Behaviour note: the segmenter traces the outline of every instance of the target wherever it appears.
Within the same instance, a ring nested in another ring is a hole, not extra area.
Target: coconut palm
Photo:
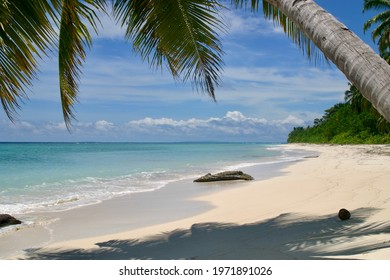
[[[104,10],[109,3],[113,3],[114,16],[119,23],[126,27],[126,37],[149,63],[158,66],[166,65],[175,77],[181,76],[186,80],[191,79],[201,89],[214,98],[215,87],[219,82],[222,63],[222,51],[217,34],[222,24],[218,16],[218,10],[221,5],[217,0],[84,0],[39,0],[32,1],[16,0],[11,1],[3,0],[0,5],[1,18],[0,31],[0,75],[1,80],[0,97],[5,110],[10,117],[17,106],[23,87],[28,86],[35,73],[36,64],[29,61],[53,44],[53,29],[50,25],[49,16],[59,23],[60,79],[62,101],[65,121],[68,124],[72,116],[72,106],[77,96],[77,88],[80,68],[85,58],[84,48],[90,46],[91,38],[84,23],[86,19],[96,28],[98,21],[95,10]],[[311,0],[233,0],[234,5],[243,6],[249,3],[253,10],[257,10],[261,1],[266,15],[281,24],[288,35],[311,56],[313,43],[329,60],[333,62],[386,119],[390,121],[390,66],[345,26]],[[30,35],[27,31],[33,28],[36,24],[38,29]],[[36,17],[31,18],[31,10]]]
[[[370,102],[366,99],[363,96],[357,88],[353,85],[349,83],[349,90],[345,91],[345,95],[344,98],[346,103],[350,104],[352,109],[357,113],[361,113],[365,111],[373,111],[377,112],[372,106]]]
[[[376,26],[371,33],[373,40],[378,43],[379,51],[380,55],[388,62],[390,62],[390,0],[364,0],[364,11],[375,9],[382,11],[377,15],[373,17],[364,24],[364,30],[366,31],[370,29],[371,27]]]
[[[357,88],[353,85],[349,83],[350,88],[345,93],[345,102],[351,105],[352,110],[360,114],[365,112],[370,114],[375,117],[377,121],[376,125],[376,129],[380,132],[384,133],[388,133],[390,130],[390,123],[382,116],[378,112],[367,99],[365,99]]]
[[[52,6],[46,1],[34,1],[15,0],[11,1],[0,1],[0,99],[3,107],[9,118],[12,119],[12,114],[19,106],[20,99],[25,98],[24,89],[31,85],[31,81],[35,76],[36,72],[37,60],[43,54],[44,54],[49,46],[54,43],[54,29],[50,21],[50,16],[54,16],[54,11]]]
[[[308,42],[312,42],[325,56],[339,68],[350,81],[377,110],[380,114],[390,121],[390,65],[378,55],[343,24],[338,21],[330,14],[311,0],[263,0],[263,9],[268,17],[270,17],[281,24],[288,35],[304,47],[310,52],[311,46]],[[253,10],[257,10],[261,0],[233,0],[233,3],[240,6],[250,3]]]
[[[58,49],[59,65],[59,81],[62,106],[65,121],[68,126],[73,116],[72,107],[77,99],[79,80],[83,63],[86,57],[85,49],[92,45],[92,38],[86,23],[89,23],[97,32],[99,23],[98,13],[111,11],[117,22],[126,28],[126,39],[132,43],[135,50],[153,66],[161,67],[165,64],[174,77],[192,81],[198,89],[207,93],[214,99],[215,88],[219,83],[219,75],[222,65],[222,53],[221,46],[217,33],[224,29],[217,12],[221,6],[216,0],[59,0],[1,0],[0,5],[0,99],[4,110],[11,120],[22,98],[26,97],[25,90],[31,85],[31,81],[35,76],[37,68],[37,60],[40,56],[50,54],[52,50]]]

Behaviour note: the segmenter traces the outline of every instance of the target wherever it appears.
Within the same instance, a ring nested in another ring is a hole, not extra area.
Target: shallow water
[[[167,183],[183,179],[195,177],[206,173],[230,169],[236,169],[259,164],[265,164],[270,166],[283,162],[293,161],[303,157],[303,153],[286,151],[278,149],[278,145],[255,143],[0,143],[0,213],[23,214],[40,211],[59,211],[96,203],[121,195],[139,192],[151,191],[164,187]]]

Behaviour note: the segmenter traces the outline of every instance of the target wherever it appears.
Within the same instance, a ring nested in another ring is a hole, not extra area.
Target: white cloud
[[[65,122],[61,122],[59,123],[50,123],[45,125],[44,128],[48,130],[53,130],[66,131],[67,129]]]
[[[107,131],[113,128],[114,128],[114,124],[105,120],[100,120],[95,123],[95,128],[100,131]]]
[[[242,121],[246,119],[246,118],[241,112],[235,111],[229,111],[228,113],[227,111],[226,118],[230,118],[230,119],[238,121]]]
[[[96,36],[96,38],[113,39],[124,39],[125,35],[125,28],[124,28],[118,23],[116,23],[112,16],[110,16],[104,13],[99,13],[98,17],[101,23],[101,26],[99,26],[98,34],[93,36]]]
[[[301,62],[306,60],[294,49],[291,56],[297,56],[297,63],[283,47],[276,48],[284,35],[268,36],[279,32],[272,23],[264,20],[261,14],[252,15],[248,12],[228,11],[226,17],[230,25],[230,35],[223,36],[224,46],[228,48],[224,58],[226,66],[221,74],[222,86],[216,89],[217,105],[212,105],[207,95],[196,94],[190,85],[175,82],[167,71],[161,72],[152,69],[138,57],[134,56],[131,51],[131,45],[126,45],[116,39],[123,36],[123,30],[108,16],[101,17],[102,25],[106,28],[100,32],[100,38],[115,40],[99,40],[95,37],[93,49],[88,52],[80,83],[79,103],[74,108],[80,120],[86,119],[92,123],[75,122],[72,129],[72,137],[94,132],[94,138],[105,134],[109,137],[117,133],[118,138],[127,137],[131,140],[134,135],[155,135],[159,133],[176,136],[179,130],[184,138],[201,135],[201,129],[216,138],[218,133],[229,135],[255,135],[258,130],[258,126],[277,125],[275,120],[279,120],[279,124],[284,120],[286,125],[295,120],[285,120],[290,115],[306,120],[319,116],[332,103],[340,102],[347,85],[346,79],[336,70],[318,70]],[[31,103],[23,104],[22,118],[30,120],[39,120],[46,123],[46,128],[34,122],[29,124],[37,126],[39,130],[67,132],[64,123],[52,124],[53,120],[60,121],[62,117],[53,109],[52,102],[59,102],[58,71],[55,57],[41,63],[39,80],[35,81],[30,96]],[[225,117],[205,119],[204,115],[210,116],[208,109],[219,112],[231,110]],[[196,118],[179,121],[175,114],[183,115],[187,109]],[[153,109],[153,116],[164,116],[168,113],[170,118],[142,118],[151,115]],[[249,118],[249,114],[259,118]],[[138,118],[127,123],[130,118]],[[151,130],[152,125],[155,130],[153,134]],[[50,110],[41,109],[49,106]],[[118,135],[121,130],[123,135]]]
[[[140,120],[131,121],[128,123],[131,127],[132,125],[139,126],[170,126],[177,127],[181,126],[187,122],[181,121],[177,121],[170,118],[165,118],[155,119],[148,117],[145,118]]]
[[[305,123],[302,119],[298,118],[295,116],[289,115],[288,117],[280,122],[282,124],[287,124],[291,125],[292,123],[292,125],[303,126]]]
[[[39,126],[31,122],[23,121],[19,121],[17,120],[13,122],[4,119],[0,119],[0,141],[27,141],[29,140],[25,137],[24,136],[25,134],[34,136],[35,135],[39,135],[42,131]]]
[[[279,27],[278,27],[269,20],[266,20],[261,12],[256,13],[252,13],[248,11],[232,10],[228,10],[223,13],[224,14],[223,18],[227,25],[227,30],[230,35],[238,34],[242,35],[246,34],[257,35],[264,35],[283,34],[283,30]]]
[[[250,82],[252,86],[254,85],[266,87],[279,88],[285,88],[290,91],[310,92],[314,93],[322,92],[339,91],[345,88],[346,84],[346,80],[338,71],[330,70],[320,70],[315,68],[283,67],[285,68],[267,67],[227,67],[225,70],[224,77],[227,81],[244,82]]]
[[[12,129],[13,129],[20,130],[18,129],[27,130],[36,130],[36,128],[32,123],[25,121],[17,121],[13,123],[9,123],[9,127]]]
[[[321,70],[313,68],[295,68],[287,67],[283,68],[265,67],[255,67],[251,68],[245,67],[227,67],[223,78],[224,84],[217,94],[217,99],[220,101],[249,106],[264,106],[265,102],[272,108],[277,108],[277,104],[271,102],[272,99],[283,99],[285,103],[300,102],[305,102],[305,100],[315,100],[320,103],[322,99],[336,103],[341,101],[343,93],[347,87],[347,81],[345,77],[336,70]]]
[[[275,26],[272,21],[266,20],[261,12],[253,13],[239,9],[222,9],[221,12],[222,21],[226,24],[228,34],[260,34],[264,35],[275,34],[282,34],[283,30],[279,27]],[[100,23],[98,23],[98,35],[93,29],[87,21],[85,23],[94,39],[124,39],[126,27],[122,27],[121,24],[116,22],[112,15],[112,11],[108,8],[106,13],[98,12],[96,13]]]
[[[269,120],[262,118],[247,117],[242,113],[238,111],[229,111],[222,117],[216,117],[205,119],[192,118],[184,120],[177,120],[170,118],[152,118],[148,117],[137,120],[132,120],[124,124],[118,124],[105,120],[100,120],[93,123],[88,123],[76,122],[73,126],[69,134],[64,123],[59,123],[55,124],[51,123],[40,125],[24,122],[19,122],[15,124],[4,121],[0,122],[0,133],[5,136],[3,141],[18,141],[14,137],[23,138],[23,141],[239,141],[280,142],[285,141],[288,133],[294,126],[303,125],[304,121],[297,116],[291,115],[284,119],[280,120]]]
[[[282,98],[289,102],[289,100],[302,100],[316,98],[319,102],[323,99],[334,100],[334,103],[341,101],[343,92],[347,89],[347,79],[336,69],[320,70],[315,68],[286,66],[282,67],[265,66],[249,67],[228,65],[222,75],[222,86],[216,89],[216,99],[223,104],[231,104],[260,107],[267,100],[278,98]],[[96,102],[116,102],[120,101],[139,102],[159,101],[166,103],[187,102],[191,100],[199,100],[206,99],[205,96],[195,94],[190,85],[175,82],[167,72],[163,74],[152,70],[137,60],[131,61],[127,58],[97,59],[93,57],[87,61],[83,71],[83,76],[81,80],[79,99],[81,103]],[[58,77],[52,74],[49,81],[47,76],[37,82],[31,99],[58,101],[58,95],[52,93],[59,91],[56,86]]]
[[[245,40],[238,41],[231,38],[226,45],[235,44],[234,48],[230,48],[231,53],[225,57],[227,63],[224,70],[221,74],[222,86],[216,89],[216,98],[223,106],[232,104],[254,108],[268,116],[271,110],[267,111],[266,106],[275,111],[279,104],[271,103],[270,99],[284,99],[286,104],[293,101],[305,102],[316,98],[319,103],[324,99],[331,100],[335,103],[342,100],[342,94],[346,88],[347,80],[336,70],[320,70],[309,67],[284,64],[282,59],[270,64],[266,57],[270,55],[270,50],[260,44],[255,47],[251,45],[245,45]],[[138,57],[131,54],[131,45],[127,48],[119,47],[120,51],[116,52],[111,49],[112,44],[95,40],[94,48],[88,53],[87,59],[82,70],[79,99],[82,104],[110,103],[114,109],[116,102],[127,102],[131,103],[142,102],[162,102],[166,104],[178,104],[195,100],[206,100],[205,96],[195,94],[189,84],[185,85],[175,82],[168,72],[161,73],[152,69]],[[247,37],[260,39],[262,36],[253,32],[262,32],[275,33],[272,23],[264,20],[261,14],[252,15],[248,12],[227,11],[226,18],[231,25],[231,34],[241,34],[248,33]],[[30,95],[31,100],[42,100],[59,101],[58,94],[58,76],[57,63],[55,59],[41,63],[40,81],[34,81],[33,95]],[[109,16],[105,15],[101,18],[103,26],[107,28],[100,34],[102,38],[119,38],[123,32],[118,30],[118,26]],[[280,118],[285,117],[279,114],[271,117]],[[305,60],[299,53],[299,59]]]
[[[150,136],[154,135],[179,137],[184,136],[193,136],[199,138],[204,137],[206,140],[209,136],[213,140],[233,139],[237,140],[241,138],[242,140],[251,138],[252,140],[263,141],[282,141],[286,136],[286,131],[297,125],[303,125],[304,121],[295,116],[289,116],[285,119],[281,120],[267,120],[263,118],[253,118],[247,117],[239,111],[228,111],[224,117],[217,117],[206,119],[200,119],[176,120],[164,118],[154,119],[149,117],[139,120],[131,121],[127,123],[128,130],[140,132]]]

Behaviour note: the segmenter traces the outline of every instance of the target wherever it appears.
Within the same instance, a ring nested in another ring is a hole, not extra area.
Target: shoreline
[[[38,249],[25,251],[24,254],[12,257],[27,259],[339,259],[390,259],[390,189],[387,184],[390,180],[390,157],[386,154],[390,148],[386,146],[333,146],[288,144],[283,149],[305,150],[311,153],[318,153],[319,157],[309,157],[291,164],[287,164],[274,176],[251,182],[234,182],[231,187],[221,190],[192,194],[187,198],[199,208],[205,207],[199,212],[184,213],[172,206],[173,212],[182,214],[168,221],[160,221],[110,233],[102,233],[91,237],[62,240],[45,245]],[[343,222],[337,219],[337,213],[340,208],[346,208],[351,211],[352,219]]]
[[[0,245],[2,249],[0,253],[0,259],[14,258],[21,255],[27,249],[50,246],[54,244],[89,238],[98,238],[102,236],[166,223],[191,217],[207,211],[215,207],[210,203],[195,198],[233,188],[242,188],[246,182],[240,181],[205,183],[194,183],[192,179],[181,179],[169,183],[165,186],[156,190],[133,193],[108,199],[97,203],[59,211],[33,212],[15,216],[24,221],[29,221],[30,225],[26,223],[9,228],[8,232],[0,236]],[[264,180],[278,175],[281,169],[294,161],[279,161],[277,162],[266,162],[242,167],[241,170],[248,172],[258,180]]]
[[[13,188],[6,176],[0,187],[0,193],[3,186],[10,185],[5,188],[5,197],[2,197],[2,213],[9,213],[15,216],[23,216],[29,213],[57,212],[66,211],[82,207],[98,204],[104,201],[141,192],[155,191],[177,181],[199,177],[209,172],[214,173],[229,170],[236,170],[264,164],[270,164],[288,162],[295,158],[300,158],[300,154],[286,155],[272,152],[279,144],[273,144],[249,143],[249,153],[245,143],[239,143],[237,154],[229,152],[222,142],[221,147],[217,144],[216,158],[208,158],[212,151],[206,152],[208,148],[204,148],[202,143],[191,145],[187,151],[179,146],[178,156],[167,156],[171,144],[167,142],[168,146],[149,148],[139,157],[148,162],[158,161],[150,168],[147,163],[139,167],[136,160],[113,166],[104,164],[102,168],[102,154],[96,153],[98,171],[84,170],[85,166],[81,165],[82,170],[80,174],[73,176],[74,169],[66,169],[66,175],[63,179],[58,173],[64,172],[57,169],[49,171],[55,175],[47,176],[43,174],[38,182],[33,178],[21,176],[21,183],[15,184],[19,175],[13,174],[15,170],[11,168],[9,181],[15,180]],[[129,146],[125,146],[128,155],[119,158],[127,158],[131,156],[133,149],[137,151],[130,142]],[[155,149],[164,151],[161,158],[151,158]],[[21,191],[16,192],[12,190],[23,189],[23,185],[27,192],[26,197]],[[83,151],[82,149],[73,153],[79,158]],[[101,149],[110,151],[111,147],[105,146]],[[256,146],[260,147],[259,156],[255,150]],[[221,158],[221,151],[228,155]],[[46,170],[42,165],[40,170]],[[40,173],[37,168],[35,173]],[[58,151],[63,147],[57,147]],[[47,153],[44,149],[41,153]],[[60,159],[64,153],[59,155]],[[173,149],[173,153],[177,152]]]

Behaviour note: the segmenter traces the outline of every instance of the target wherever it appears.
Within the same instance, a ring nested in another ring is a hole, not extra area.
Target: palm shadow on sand
[[[180,229],[155,235],[143,240],[132,239],[126,240],[112,240],[95,244],[100,248],[88,249],[53,249],[37,248],[27,250],[25,259],[70,259],[74,260],[89,259],[111,260],[116,259],[250,259],[305,259],[333,259],[337,254],[345,257],[390,247],[390,241],[373,243],[363,242],[364,237],[390,233],[390,223],[374,224],[365,223],[366,219],[379,210],[372,208],[360,208],[352,211],[352,219],[345,221],[340,221],[336,215],[316,217],[304,217],[293,213],[283,214],[271,219],[257,223],[240,225],[234,224],[208,223],[195,224],[189,229]]]

